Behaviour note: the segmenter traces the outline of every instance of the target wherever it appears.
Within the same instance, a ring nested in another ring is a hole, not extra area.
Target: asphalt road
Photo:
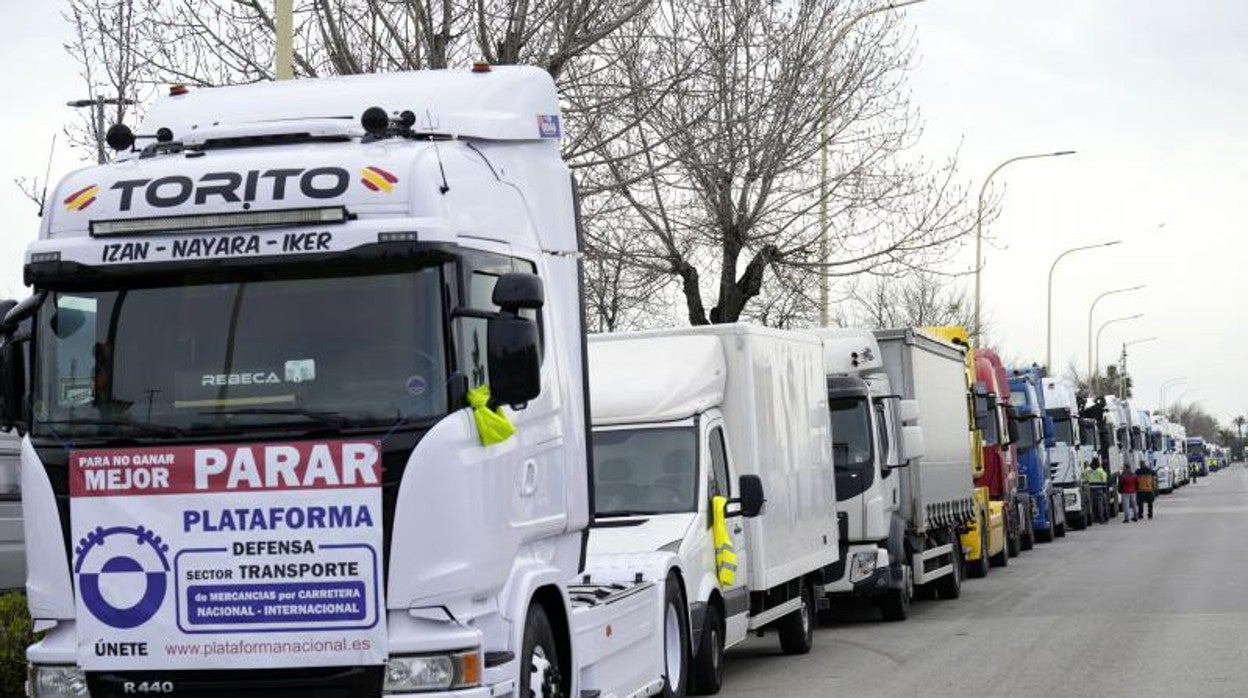
[[[1120,520],[1079,531],[1011,559],[1008,568],[992,570],[986,579],[968,580],[958,601],[915,601],[907,622],[880,623],[875,607],[865,604],[843,608],[817,631],[811,654],[797,658],[781,655],[774,635],[753,639],[729,652],[723,695],[784,697],[849,695],[884,696],[1079,696],[1144,698],[1150,696],[1248,696],[1248,473],[1237,464],[1158,500],[1154,520],[1125,524]]]

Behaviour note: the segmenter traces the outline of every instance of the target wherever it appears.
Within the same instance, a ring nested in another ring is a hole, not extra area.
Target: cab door
[[[708,544],[705,549],[710,551],[710,568],[714,577],[716,569],[712,528],[714,519],[711,503],[714,497],[719,496],[730,500],[736,496],[736,474],[727,445],[722,418],[716,416],[704,421],[703,427],[704,461],[709,466],[706,470],[707,493],[704,499],[704,527],[708,536]],[[718,584],[724,603],[725,614],[725,646],[729,647],[744,640],[748,632],[749,598],[747,582],[749,563],[747,533],[743,517],[729,517],[726,522],[733,545],[737,567],[733,583],[728,585]]]

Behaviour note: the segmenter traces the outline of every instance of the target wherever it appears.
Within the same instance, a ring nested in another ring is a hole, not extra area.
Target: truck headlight
[[[1065,493],[1065,505],[1068,507],[1077,507],[1079,504],[1079,497],[1078,493],[1070,492]]]
[[[34,698],[59,698],[84,697],[89,696],[85,674],[79,667],[70,665],[30,665],[28,671],[28,692]]]
[[[443,690],[475,687],[480,685],[482,670],[481,655],[477,650],[447,654],[411,656],[393,656],[388,659],[385,676],[384,693]]]
[[[853,554],[850,564],[849,577],[850,583],[855,583],[870,578],[874,573],[876,567],[877,555],[876,551],[864,551]]]

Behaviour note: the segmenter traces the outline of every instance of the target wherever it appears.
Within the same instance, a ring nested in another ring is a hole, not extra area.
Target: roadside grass
[[[25,696],[26,664],[25,648],[35,641],[24,592],[16,591],[0,594],[0,696]]]

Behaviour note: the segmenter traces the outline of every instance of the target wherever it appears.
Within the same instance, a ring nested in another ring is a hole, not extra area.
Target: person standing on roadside
[[[1136,497],[1138,478],[1130,469],[1129,463],[1124,465],[1118,480],[1118,488],[1124,517],[1123,522],[1138,521],[1139,513],[1136,507]]]
[[[1090,485],[1092,497],[1094,520],[1099,523],[1107,523],[1109,518],[1108,509],[1108,494],[1107,489],[1108,475],[1102,467],[1098,456],[1093,456],[1089,464],[1085,467],[1084,478]]]
[[[1154,502],[1156,495],[1156,472],[1145,462],[1134,472],[1137,479],[1137,519],[1143,518],[1146,509],[1148,519],[1152,519]]]

